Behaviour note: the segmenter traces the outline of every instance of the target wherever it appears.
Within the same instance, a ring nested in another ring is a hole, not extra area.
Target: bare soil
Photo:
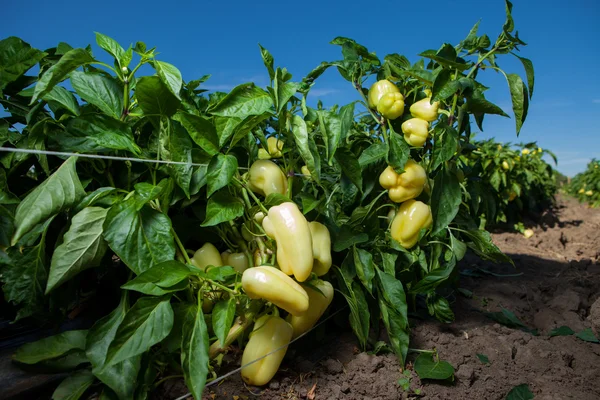
[[[410,398],[437,399],[504,399],[512,387],[526,383],[537,399],[600,399],[600,345],[584,341],[573,335],[549,337],[549,331],[564,325],[577,332],[590,327],[599,328],[600,305],[600,210],[588,208],[571,199],[559,198],[557,208],[543,215],[539,224],[526,224],[534,230],[534,236],[528,239],[515,232],[493,233],[494,242],[515,261],[516,267],[488,263],[469,256],[462,263],[461,287],[472,292],[472,297],[458,295],[452,298],[456,321],[450,324],[443,324],[430,319],[412,321],[411,349],[436,349],[440,358],[449,362],[456,370],[454,382],[421,381],[412,369],[412,362],[418,354],[409,353],[410,390],[404,391],[398,383],[402,370],[393,354],[373,355],[359,351],[351,333],[315,332],[319,345],[315,346],[314,340],[302,343],[303,339],[291,347],[279,373],[265,388],[246,387],[237,373],[205,391],[205,399],[405,399]],[[496,312],[504,308],[510,310],[529,328],[538,330],[538,336],[501,325],[486,316],[483,312]],[[162,385],[154,396],[160,399],[173,399],[188,392],[182,381],[171,380]],[[231,368],[238,366],[239,358],[232,355]],[[476,354],[487,356],[489,363],[483,363]]]

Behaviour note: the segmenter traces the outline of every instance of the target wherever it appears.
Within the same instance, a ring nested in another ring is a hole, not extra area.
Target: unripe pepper
[[[586,197],[587,196],[591,196],[593,195],[593,191],[591,190],[589,190],[585,192]]]
[[[507,161],[503,161],[502,164],[502,168],[505,170],[509,170],[510,167]]]
[[[195,253],[191,260],[192,265],[199,269],[204,270],[209,266],[215,266],[219,267],[223,265],[220,253],[214,245],[208,242],[195,252]]]
[[[283,347],[290,343],[293,333],[293,327],[287,322],[278,316],[266,315],[256,320],[253,331],[245,348],[242,357],[241,364],[245,365],[254,361],[259,360],[251,364],[242,368],[241,373],[242,379],[248,384],[256,386],[261,386],[267,384],[275,375],[287,351],[287,347]],[[269,354],[281,347],[279,351]]]
[[[522,154],[524,155],[528,155],[530,152],[530,150],[526,148],[522,149]]]
[[[273,193],[286,194],[287,190],[287,180],[285,175],[278,165],[268,160],[256,160],[249,169],[249,187],[254,192],[266,196]]]
[[[263,148],[259,149],[259,153],[258,155],[259,159],[281,158],[282,154],[281,150],[283,150],[284,142],[274,137],[269,137],[267,140],[267,151]]]
[[[581,194],[585,193],[585,189],[583,188],[582,188],[577,192],[580,194]]]
[[[254,299],[260,298],[268,301],[288,312],[293,315],[300,315],[307,311],[309,304],[309,299],[307,293],[300,285],[287,275],[275,267],[267,266],[261,266],[247,269],[242,276],[242,287],[249,298]]]
[[[247,257],[244,253],[233,253],[229,250],[221,253],[221,257],[224,265],[228,265],[234,268],[237,272],[242,273],[248,268],[249,264]]]
[[[326,226],[316,221],[309,222],[309,224],[312,240],[312,246],[314,262],[313,267],[313,272],[319,276],[325,275],[330,269],[332,264],[331,247],[331,242],[330,233]]]
[[[410,108],[411,115],[416,118],[419,118],[429,122],[432,122],[438,119],[438,114],[439,102],[430,103],[431,99],[432,98],[428,97],[423,99],[412,104]]]
[[[509,194],[509,202],[515,201],[514,200],[517,196],[516,192],[512,191]]]
[[[370,87],[368,95],[368,104],[370,109],[376,109],[382,96],[387,93],[400,93],[400,91],[396,85],[389,81],[384,79],[376,82]]]
[[[303,165],[301,168],[301,172],[304,176],[306,178],[310,178],[311,176],[311,175],[310,171],[306,165]]]
[[[422,147],[425,143],[429,135],[429,123],[423,119],[419,118],[412,118],[402,123],[401,128],[404,135],[405,140],[412,146],[417,147]]]
[[[390,92],[384,94],[380,99],[377,105],[377,110],[381,115],[387,119],[392,120],[396,119],[401,116],[404,112],[404,96],[400,93],[396,93]]]
[[[409,159],[405,165],[403,173],[399,174],[389,165],[381,174],[379,178],[379,182],[382,187],[388,190],[389,199],[397,203],[401,203],[405,201],[419,196],[422,192],[427,179],[426,170],[413,160]]]
[[[264,219],[262,225],[265,232],[268,236],[276,241],[277,245],[277,262],[282,271],[290,276],[292,273],[299,282],[305,281],[310,275],[313,265],[313,259],[312,238],[308,222],[296,204],[292,202],[286,202],[270,208],[268,214]]]
[[[430,207],[425,203],[412,199],[402,203],[393,221],[390,229],[392,238],[399,242],[401,246],[407,249],[411,248],[417,243],[419,235],[419,231],[424,228],[428,228],[433,224],[432,215]]]
[[[312,328],[323,314],[331,303],[334,295],[334,290],[331,284],[326,281],[318,281],[313,284],[320,292],[309,287],[304,286],[309,298],[309,307],[307,311],[300,316],[295,316],[289,315],[286,320],[293,326],[293,339],[299,336]]]

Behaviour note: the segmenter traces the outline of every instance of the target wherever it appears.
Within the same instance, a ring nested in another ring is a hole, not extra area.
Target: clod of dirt
[[[592,305],[590,309],[590,313],[589,317],[591,324],[592,329],[596,335],[596,336],[600,336],[600,298],[598,298]]]

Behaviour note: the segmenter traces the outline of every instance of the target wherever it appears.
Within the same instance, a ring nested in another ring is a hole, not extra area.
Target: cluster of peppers
[[[388,190],[389,197],[393,202],[401,204],[397,211],[393,211],[388,216],[391,220],[390,233],[393,239],[406,249],[410,249],[417,244],[421,230],[429,228],[433,222],[431,208],[426,204],[415,199],[428,187],[428,179],[425,169],[414,160],[409,159],[405,165],[403,173],[397,173],[392,166],[388,166],[380,175],[379,182],[382,187]],[[430,123],[438,118],[438,102],[431,103],[431,98],[427,97],[412,104],[410,108],[411,118],[403,122],[401,128],[407,143],[414,147],[423,147],[429,135]],[[394,120],[404,115],[404,98],[397,86],[387,80],[379,80],[371,86],[368,95],[368,107],[377,110],[385,119]]]
[[[243,353],[241,376],[246,383],[257,386],[265,385],[274,377],[286,353],[288,344],[295,338],[310,330],[324,313],[333,300],[334,290],[330,283],[317,277],[327,274],[332,265],[330,233],[326,226],[316,221],[308,222],[296,204],[290,201],[269,208],[267,213],[256,212],[249,228],[246,224],[242,227],[242,236],[248,241],[259,240],[263,249],[256,249],[251,261],[248,252],[233,253],[227,250],[221,254],[213,244],[207,243],[197,250],[191,260],[195,267],[202,269],[212,266],[229,265],[242,274],[241,287],[249,299],[261,299],[276,307],[266,307],[270,311],[257,317]],[[285,194],[287,190],[287,179],[278,165],[268,159],[280,157],[283,147],[281,142],[274,138],[269,142],[269,150],[262,149],[261,158],[252,164],[246,176],[248,187],[252,192],[264,196],[274,193]],[[270,241],[270,249],[275,247],[276,251],[265,249],[263,241],[264,236]],[[231,329],[229,333],[241,331],[237,322]],[[283,319],[279,314],[281,309],[288,315]],[[251,226],[260,227],[258,232]]]

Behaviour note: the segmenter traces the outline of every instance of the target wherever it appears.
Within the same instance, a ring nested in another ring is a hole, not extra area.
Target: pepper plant
[[[565,191],[569,194],[577,198],[580,202],[589,204],[592,207],[600,207],[600,162],[593,158],[588,164],[585,171],[574,176],[566,186]]]
[[[337,37],[331,42],[342,49],[343,60],[322,63],[299,82],[285,68],[277,67],[269,50],[259,47],[271,84],[265,89],[248,82],[226,92],[207,93],[202,87],[208,76],[185,83],[177,67],[157,58],[156,51],[140,41],[126,50],[106,35],[96,34],[97,44],[115,59],[112,65],[98,61],[89,48],[72,48],[64,43],[41,52],[14,36],[0,42],[2,104],[8,114],[0,123],[0,143],[14,151],[2,153],[0,175],[1,277],[5,299],[14,307],[14,320],[63,320],[76,311],[99,304],[110,308],[90,329],[65,332],[19,348],[14,361],[74,372],[57,388],[54,397],[89,391],[118,399],[143,398],[167,377],[182,375],[193,396],[199,399],[207,382],[216,378],[222,355],[235,343],[244,349],[242,364],[267,356],[241,370],[244,381],[258,386],[267,383],[277,371],[290,341],[310,330],[333,302],[334,288],[348,303],[350,324],[363,350],[375,343],[383,326],[401,363],[405,363],[409,344],[409,315],[423,303],[431,316],[448,323],[454,317],[445,293],[457,277],[457,264],[469,248],[484,258],[509,262],[461,204],[468,192],[459,159],[470,145],[472,121],[481,128],[486,114],[508,115],[484,97],[487,88],[476,80],[481,71],[493,70],[506,75],[518,133],[524,121],[534,84],[532,62],[515,54],[523,44],[514,30],[510,2],[506,2],[507,19],[495,43],[477,32],[478,23],[461,43],[424,51],[415,63],[396,53],[380,58],[352,39]],[[343,106],[310,107],[307,98],[316,79],[332,66],[357,90],[356,100]],[[503,55],[516,55],[525,68],[527,85],[517,74],[504,74],[496,61]],[[144,64],[154,69],[152,75],[142,75]],[[36,65],[39,73],[27,74]]]

